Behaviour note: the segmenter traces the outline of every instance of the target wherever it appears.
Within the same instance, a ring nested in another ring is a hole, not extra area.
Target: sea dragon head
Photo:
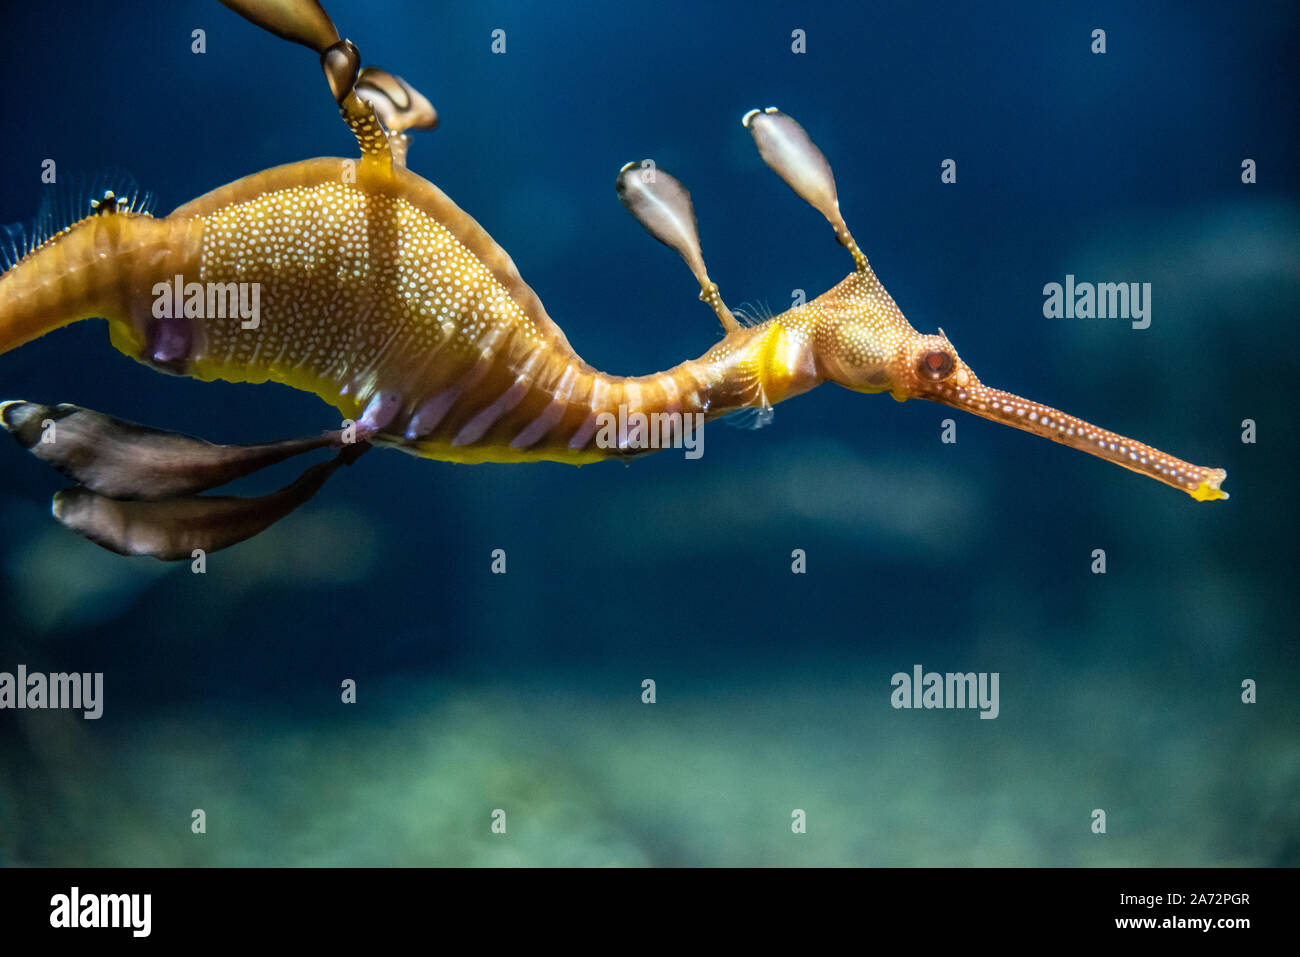
[[[681,183],[648,160],[623,166],[616,184],[620,199],[644,228],[683,257],[701,288],[700,298],[713,308],[727,335],[714,351],[721,356],[756,353],[754,381],[781,382],[776,401],[829,380],[857,392],[888,392],[899,402],[915,397],[947,405],[1075,448],[1180,489],[1201,502],[1229,497],[1219,487],[1226,477],[1225,470],[1197,466],[1039,403],[983,385],[940,328],[934,335],[915,330],[886,290],[852,236],[840,212],[834,176],[826,158],[794,119],[772,107],[746,113],[741,122],[751,132],[762,159],[803,199],[823,215],[854,259],[855,271],[826,293],[776,316],[760,329],[744,329],[722,300],[704,265],[690,194]]]
[[[1070,446],[1185,491],[1197,500],[1206,501],[1229,497],[1219,486],[1227,476],[1224,470],[1197,466],[1038,402],[984,385],[943,333],[925,334],[913,328],[869,269],[854,274],[805,307],[819,373],[824,379],[859,392],[889,392],[898,402],[917,397],[942,404]]]
[[[1070,446],[1177,488],[1201,502],[1229,497],[1219,487],[1226,477],[1225,470],[1194,465],[1046,405],[983,385],[943,333],[924,334],[913,327],[885,289],[853,239],[840,213],[834,178],[829,163],[797,122],[774,108],[747,113],[742,123],[751,131],[764,161],[830,222],[840,243],[854,256],[856,270],[827,293],[778,317],[783,326],[810,338],[819,377],[859,392],[888,392],[900,402],[914,397],[933,401]]]

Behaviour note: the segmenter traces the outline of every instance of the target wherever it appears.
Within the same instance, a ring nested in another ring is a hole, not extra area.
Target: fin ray
[[[112,191],[121,211],[152,215],[154,196],[150,191],[142,190],[132,175],[121,169],[110,168],[93,173],[74,173],[42,187],[42,195],[36,214],[31,221],[0,225],[0,272],[6,272],[43,245],[94,213],[90,201],[101,199],[106,192]]]
[[[765,404],[758,406],[746,407],[727,414],[720,419],[722,423],[732,427],[744,430],[758,430],[770,424],[774,418],[774,408],[770,405]]]

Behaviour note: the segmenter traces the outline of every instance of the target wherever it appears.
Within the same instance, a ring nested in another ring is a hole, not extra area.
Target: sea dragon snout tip
[[[1230,498],[1230,494],[1220,488],[1221,483],[1226,480],[1227,474],[1225,469],[1213,469],[1195,489],[1188,492],[1196,501],[1203,501],[1226,500]]]

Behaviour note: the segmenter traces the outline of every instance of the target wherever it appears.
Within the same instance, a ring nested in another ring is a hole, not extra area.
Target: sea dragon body
[[[207,194],[161,219],[125,212],[87,217],[0,278],[0,323],[6,348],[83,317],[107,317],[114,345],[125,354],[162,370],[209,380],[281,383],[313,393],[351,418],[375,428],[370,440],[434,459],[462,462],[559,461],[580,464],[643,450],[596,445],[596,423],[601,412],[702,413],[707,418],[796,394],[818,384],[805,322],[738,328],[703,356],[656,375],[629,377],[599,373],[579,357],[505,253],[480,226],[435,187],[400,166],[359,165],[356,160],[325,157],[267,170]],[[206,291],[231,283],[258,283],[261,313],[255,329],[230,308],[220,316],[156,316],[161,289],[169,298],[176,276],[203,287],[205,299],[194,312],[206,312]]]
[[[765,162],[828,220],[855,260],[855,270],[828,292],[759,324],[737,323],[705,271],[688,192],[665,172],[630,164],[618,176],[619,197],[645,228],[684,256],[726,335],[703,355],[654,375],[630,377],[602,373],[581,360],[500,245],[438,189],[405,168],[408,129],[434,126],[437,118],[428,102],[400,79],[360,64],[354,45],[341,39],[315,0],[222,0],[255,23],[316,50],[342,114],[361,146],[361,159],[320,158],[269,169],[208,193],[160,219],[130,210],[108,193],[94,213],[26,252],[0,279],[0,353],[81,318],[106,317],[117,349],[160,370],[207,380],[281,383],[316,394],[338,409],[358,440],[434,459],[466,463],[550,460],[575,464],[639,454],[656,446],[608,440],[598,424],[614,416],[699,416],[703,422],[746,408],[761,411],[828,381],[859,391],[929,399],[1069,445],[1181,489],[1200,501],[1222,498],[1223,470],[1199,467],[1045,406],[982,385],[942,333],[927,336],[914,329],[877,278],[840,215],[831,167],[796,122],[773,108],[744,117]],[[87,479],[86,461],[105,459],[104,447],[158,451],[162,435],[82,410],[85,440],[72,449],[41,449],[29,426],[49,407],[7,402],[0,417],[24,444],[97,494],[108,494]],[[240,472],[232,463],[244,447],[223,447],[216,467],[200,441],[189,439],[196,469],[206,454],[205,482],[244,473],[263,460],[250,450]],[[156,498],[157,475],[116,463],[112,469],[113,499]],[[80,532],[119,551],[183,558],[183,545],[134,544],[122,530],[77,527]],[[161,509],[161,503],[132,503],[132,522],[174,523],[203,505]],[[232,305],[248,287],[256,290],[259,314],[251,321]],[[191,461],[171,443],[172,472]]]

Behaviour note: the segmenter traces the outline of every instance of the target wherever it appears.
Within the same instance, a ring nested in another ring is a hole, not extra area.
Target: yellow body
[[[704,271],[687,192],[677,186],[623,182],[633,211],[653,233],[685,256],[727,334],[704,355],[653,375],[630,377],[603,373],[582,362],[503,250],[439,189],[405,169],[406,129],[435,124],[433,107],[402,81],[372,67],[359,72],[359,56],[314,3],[227,0],[241,15],[316,50],[362,156],[358,159],[321,158],[270,169],[214,191],[159,219],[106,207],[40,245],[0,278],[0,353],[68,322],[97,315],[109,318],[113,344],[127,355],[173,373],[237,382],[274,381],[314,393],[365,429],[367,440],[433,459],[472,463],[550,460],[578,464],[644,451],[601,441],[596,424],[609,416],[638,413],[711,419],[744,408],[764,409],[830,380],[853,390],[937,401],[1080,449],[1206,500],[1222,498],[1223,470],[1195,466],[1042,405],[983,386],[943,336],[917,333],[880,283],[843,223],[828,163],[797,124],[774,108],[745,115],[765,161],[829,220],[855,260],[855,272],[818,298],[756,326],[740,327]],[[255,322],[198,308],[160,306],[160,293],[179,277],[180,288],[255,286],[260,310]]]

